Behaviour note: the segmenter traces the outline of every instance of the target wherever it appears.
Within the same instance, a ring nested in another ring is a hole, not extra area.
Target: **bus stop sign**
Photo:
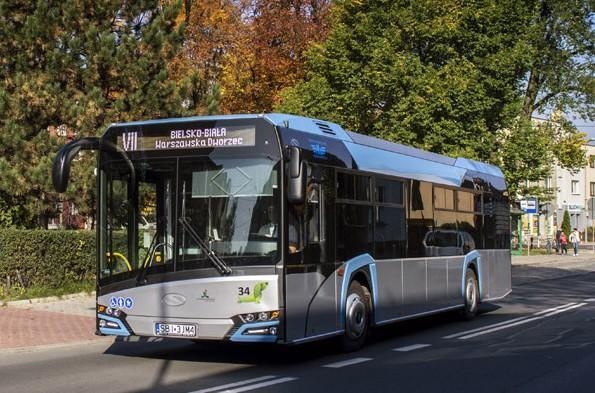
[[[535,198],[528,198],[520,201],[520,204],[521,210],[525,211],[525,213],[530,214],[536,214],[538,211],[538,206],[537,199]]]

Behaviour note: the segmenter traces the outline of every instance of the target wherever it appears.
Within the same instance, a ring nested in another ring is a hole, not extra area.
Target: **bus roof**
[[[209,121],[239,119],[265,119],[276,126],[288,128],[293,130],[318,136],[342,141],[345,146],[352,156],[359,169],[423,180],[459,187],[468,171],[478,174],[483,174],[497,179],[503,184],[504,175],[500,169],[493,165],[461,157],[454,158],[408,146],[345,130],[339,125],[333,122],[293,115],[276,113],[266,114],[243,114],[174,118],[113,124],[114,127],[127,126],[138,126],[169,123],[185,123],[195,121]]]

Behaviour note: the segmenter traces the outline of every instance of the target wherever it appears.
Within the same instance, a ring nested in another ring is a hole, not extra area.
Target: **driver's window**
[[[305,204],[297,205],[290,205],[289,212],[288,238],[289,246],[289,264],[304,263],[308,264],[325,262],[327,258],[327,243],[326,239],[327,227],[325,212],[327,203],[325,199],[329,193],[325,192],[329,184],[333,184],[332,171],[323,167],[308,165],[306,196]]]

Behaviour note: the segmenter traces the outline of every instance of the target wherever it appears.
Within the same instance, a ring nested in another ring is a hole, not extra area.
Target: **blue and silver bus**
[[[67,187],[71,162],[80,150],[97,150],[97,332],[104,335],[177,337],[198,340],[218,340],[296,344],[338,335],[347,351],[361,347],[371,327],[458,308],[466,320],[475,317],[480,302],[502,298],[511,292],[510,225],[506,184],[502,172],[495,166],[463,158],[451,158],[345,130],[332,122],[284,114],[263,114],[180,118],[112,124],[100,138],[81,138],[62,147],[54,161],[52,176],[56,190],[63,192]]]

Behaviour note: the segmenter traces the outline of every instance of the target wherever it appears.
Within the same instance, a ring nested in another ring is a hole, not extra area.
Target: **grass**
[[[6,287],[0,287],[0,301],[6,302],[7,301],[22,300],[54,296],[61,297],[65,295],[83,292],[90,293],[95,290],[95,280],[84,280],[82,281],[75,281],[67,282],[59,288],[54,288],[41,285],[36,285],[26,288],[19,286],[13,286],[7,290]]]
[[[534,248],[530,250],[530,254],[528,255],[547,255],[547,251],[544,249],[538,248]],[[522,251],[522,255],[527,255],[527,250],[525,247]],[[556,250],[552,250],[551,253],[554,254]]]

